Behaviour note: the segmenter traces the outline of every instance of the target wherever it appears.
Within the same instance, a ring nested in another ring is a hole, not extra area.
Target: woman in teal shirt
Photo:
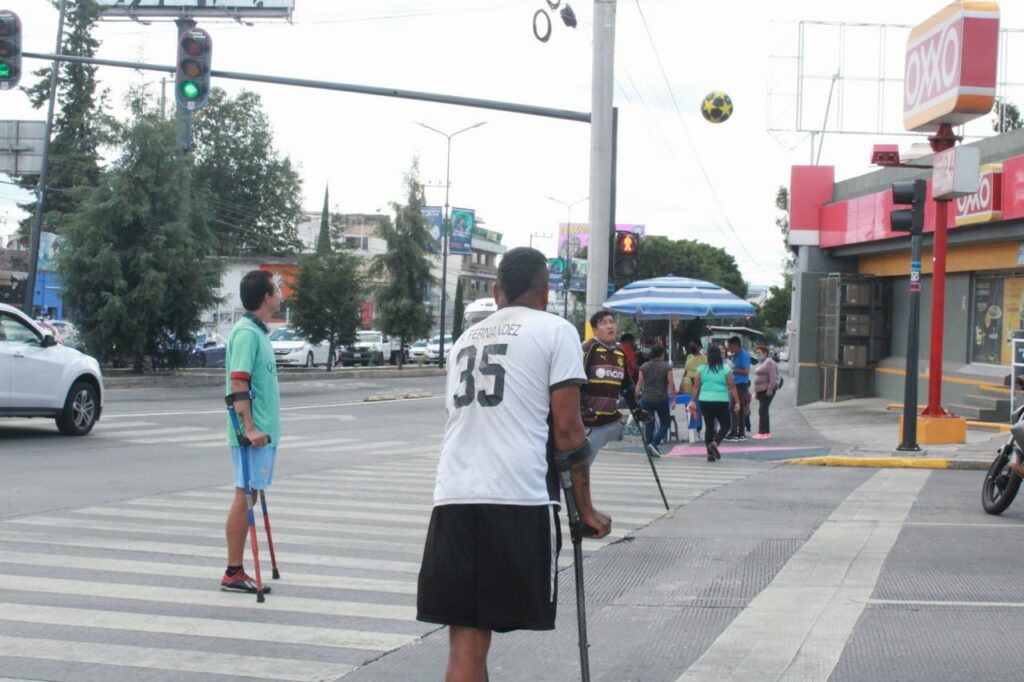
[[[715,346],[709,346],[707,354],[707,363],[698,367],[694,378],[689,410],[695,413],[698,402],[704,421],[704,431],[708,462],[713,462],[721,458],[718,446],[729,432],[731,423],[729,406],[731,396],[735,410],[739,411],[740,405],[731,369],[724,364],[721,350]]]

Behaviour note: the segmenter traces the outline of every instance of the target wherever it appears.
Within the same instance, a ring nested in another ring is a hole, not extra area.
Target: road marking
[[[111,434],[112,438],[125,439],[135,437],[149,437],[167,434],[176,435],[182,435],[193,434],[199,432],[206,434],[210,433],[209,427],[202,427],[181,426],[177,427],[172,427],[152,429],[142,429],[122,431]]]
[[[312,682],[340,677],[356,669],[356,665],[328,664],[311,661],[262,657],[253,655],[240,656],[221,652],[210,653],[194,650],[168,649],[44,639],[0,636],[0,656],[6,656],[125,667],[154,669],[215,675],[225,675],[297,682]]]
[[[875,586],[884,561],[896,541],[905,518],[930,474],[928,470],[882,469],[851,493],[776,575],[773,581],[741,612],[703,655],[677,681],[703,680],[828,680]]]
[[[131,552],[139,552],[185,556],[223,558],[225,548],[209,546],[166,542],[152,542],[133,540],[92,539],[79,537],[71,539],[41,538],[34,534],[15,531],[0,530],[0,542],[47,544],[66,547],[76,547]],[[345,568],[418,574],[419,570],[419,563],[327,555],[289,553],[289,563],[336,568]]]
[[[361,441],[361,442],[333,447],[307,447],[303,444],[303,448],[314,452],[336,452],[357,450],[362,449],[370,453],[375,453],[379,452],[385,448],[389,448],[408,445],[408,441],[397,441],[371,442]]]
[[[107,629],[121,631],[209,637],[242,640],[250,643],[261,640],[309,646],[321,646],[386,652],[412,643],[420,638],[409,635],[290,625],[260,622],[250,616],[235,622],[234,628],[229,618],[202,618],[76,608],[57,607],[9,602],[0,602],[0,622],[17,622]],[[251,597],[251,608],[257,608],[255,598]]]
[[[190,564],[181,564],[158,561],[149,562],[78,556],[69,554],[50,554],[10,551],[5,551],[0,559],[0,565],[7,564],[38,566],[62,567],[118,573],[149,575],[160,574],[177,577],[201,579],[219,580],[221,562],[217,562],[214,568]],[[285,577],[287,584],[299,587],[309,587],[354,590],[409,595],[415,595],[417,588],[416,581],[412,579],[405,581],[346,577],[323,573],[311,574],[294,572],[288,568]]]
[[[180,416],[184,415],[191,416],[214,414],[225,414],[224,409],[214,409],[212,410],[188,410],[153,412],[130,412],[119,414],[104,415],[104,419]],[[383,404],[374,402],[364,402],[360,399],[355,401],[331,403],[323,403],[281,407],[281,413],[338,407],[352,407]],[[422,401],[443,399],[443,395],[403,399],[397,403],[393,401],[386,401],[382,403],[392,405],[406,403],[413,401]]]
[[[320,415],[311,414],[309,415],[301,415],[285,414],[281,416],[281,422],[316,421],[320,421],[335,420],[345,422],[357,421],[355,415],[342,414]]]
[[[1024,603],[1020,602],[989,602],[967,601],[942,601],[920,600],[899,600],[877,599],[869,599],[866,603],[872,605],[922,606],[953,607],[980,608],[1024,608]]]
[[[203,433],[195,435],[187,436],[178,435],[155,438],[125,438],[126,442],[137,444],[154,445],[154,444],[175,443],[185,444],[206,441],[219,437],[223,437],[222,432],[217,432],[216,435],[208,433]]]
[[[107,423],[105,418],[96,423],[93,433],[98,434],[104,433],[108,431],[132,428],[145,427],[157,425],[160,422],[140,421],[131,421],[112,423]]]
[[[229,593],[212,588],[208,590],[157,587],[150,584],[144,585],[71,580],[34,576],[8,575],[3,577],[3,589],[22,592],[34,592],[145,601],[160,603],[176,603],[214,607],[218,609],[253,609],[253,600],[241,599],[239,594]],[[333,599],[316,599],[278,595],[276,588],[261,610],[277,611],[389,620],[415,621],[416,607],[364,602],[356,602]],[[0,612],[0,620],[5,616]]]
[[[1011,530],[1019,531],[1024,530],[1024,526],[1015,520],[1013,521],[994,521],[987,523],[946,522],[905,522],[904,526],[927,526],[950,527],[964,527],[988,529]]]

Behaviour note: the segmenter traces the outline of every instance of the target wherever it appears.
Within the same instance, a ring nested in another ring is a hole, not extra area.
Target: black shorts
[[[549,630],[554,628],[557,600],[557,556],[561,546],[561,531],[554,506],[523,506],[488,504],[438,505],[433,509],[418,580],[417,619],[421,621],[504,632],[518,629]]]

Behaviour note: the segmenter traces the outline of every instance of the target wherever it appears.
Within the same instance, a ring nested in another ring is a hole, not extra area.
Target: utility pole
[[[31,317],[33,316],[34,294],[35,289],[44,210],[50,145],[60,69],[60,61],[55,59],[51,68],[51,76],[47,118],[43,146],[42,164],[39,179],[36,204],[31,234],[29,260],[29,269],[23,306],[23,310]],[[60,7],[55,55],[59,56],[61,52],[67,0],[62,0]]]
[[[607,297],[607,293],[612,214],[612,191],[614,51],[616,11],[616,0],[594,0],[594,19],[590,156],[590,193],[588,256],[588,278],[586,302],[586,313],[588,317],[601,308]]]

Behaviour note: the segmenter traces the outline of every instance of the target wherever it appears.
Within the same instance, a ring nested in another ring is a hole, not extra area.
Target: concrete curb
[[[816,466],[879,468],[953,469],[970,470],[986,470],[991,462],[986,460],[953,459],[932,457],[920,458],[896,457],[859,457],[825,456],[797,459],[781,460],[785,464]]]
[[[104,376],[104,385],[106,389],[152,388],[177,388],[215,386],[223,385],[225,381],[225,369],[192,371],[186,370],[168,373],[120,376]],[[328,372],[321,368],[307,369],[283,369],[278,372],[278,379],[280,383],[302,381],[341,381],[353,379],[392,379],[437,376],[446,376],[446,371],[435,368],[405,367],[400,371],[394,367],[371,369],[336,369]]]

